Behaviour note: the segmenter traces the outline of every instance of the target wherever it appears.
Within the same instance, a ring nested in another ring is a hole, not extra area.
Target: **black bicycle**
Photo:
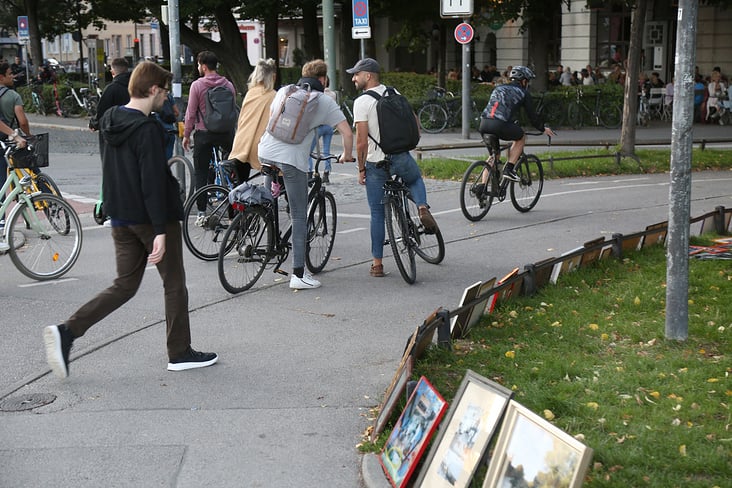
[[[426,229],[420,220],[418,208],[412,197],[408,187],[398,175],[384,181],[384,194],[385,218],[388,240],[385,244],[390,243],[398,269],[403,278],[407,283],[412,284],[416,282],[416,266],[415,253],[430,264],[439,264],[445,257],[445,245],[443,237],[438,226],[431,230]],[[388,158],[376,165],[391,175],[390,162]]]
[[[267,266],[273,261],[273,272],[285,275],[289,274],[280,268],[289,255],[292,246],[290,239],[292,232],[291,223],[283,232],[280,223],[280,212],[279,201],[282,196],[286,196],[286,190],[278,178],[279,170],[275,167],[263,164],[260,171],[269,176],[278,186],[272,194],[274,200],[247,204],[237,202],[232,205],[235,214],[222,239],[218,256],[218,274],[223,287],[231,293],[240,293],[252,287],[260,277]],[[305,260],[308,270],[314,274],[321,272],[329,260],[334,243],[337,224],[337,215],[335,198],[324,186],[318,170],[320,162],[330,160],[338,162],[338,156],[325,156],[311,155],[316,160],[313,175],[308,183],[311,187],[308,196],[306,251]],[[290,211],[286,207],[283,213]]]
[[[484,217],[491,208],[494,198],[502,202],[510,191],[511,204],[520,212],[528,212],[537,204],[542,192],[544,180],[543,166],[540,159],[534,155],[522,153],[515,167],[515,171],[519,177],[519,181],[514,182],[502,177],[503,163],[500,158],[500,153],[510,148],[511,143],[501,146],[498,136],[492,134],[482,134],[483,141],[488,150],[489,156],[487,160],[481,160],[473,162],[463,175],[460,193],[460,204],[462,212],[467,219],[473,221],[478,221]],[[541,135],[541,133],[526,133],[530,135]],[[551,144],[551,136],[548,143]]]

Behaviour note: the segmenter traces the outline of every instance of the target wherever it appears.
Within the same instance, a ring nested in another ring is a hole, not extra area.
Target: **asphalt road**
[[[355,165],[335,166],[330,181],[338,206],[338,233],[331,261],[321,275],[322,289],[291,292],[283,278],[267,270],[253,290],[233,297],[219,285],[215,263],[205,263],[185,254],[194,348],[217,351],[221,359],[215,367],[181,373],[166,372],[161,280],[150,268],[136,297],[75,342],[69,378],[61,381],[48,373],[41,338],[43,326],[59,323],[115,277],[110,231],[93,223],[89,212],[98,192],[100,171],[96,135],[85,130],[46,127],[51,137],[51,165],[47,169],[83,216],[85,242],[76,266],[59,281],[36,283],[19,274],[7,256],[0,256],[0,331],[0,467],[0,487],[37,486],[80,487],[115,486],[150,486],[345,487],[362,486],[357,445],[369,421],[369,410],[377,405],[394,372],[409,334],[438,306],[455,309],[465,286],[505,274],[510,269],[560,254],[597,237],[637,231],[668,218],[669,176],[665,174],[549,180],[537,208],[521,215],[508,202],[496,205],[482,222],[469,223],[458,209],[458,183],[427,181],[429,200],[447,242],[447,256],[438,267],[418,261],[417,284],[409,286],[401,278],[388,251],[385,258],[386,278],[369,278],[368,212],[364,189],[357,185]],[[732,173],[706,172],[692,175],[691,216],[706,213],[719,205],[732,206]],[[4,407],[20,399],[39,399],[45,394],[56,398],[48,405],[15,413]]]

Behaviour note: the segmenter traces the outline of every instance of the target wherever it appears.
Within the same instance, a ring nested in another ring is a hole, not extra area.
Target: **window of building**
[[[623,64],[627,58],[628,49],[630,41],[631,19],[631,11],[624,4],[620,4],[604,8],[597,9],[597,54],[598,64],[603,67],[611,67],[617,64]]]

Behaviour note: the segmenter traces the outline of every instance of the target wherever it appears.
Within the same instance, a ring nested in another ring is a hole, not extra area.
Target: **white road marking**
[[[78,278],[63,278],[65,279],[52,280],[48,281],[44,281],[17,285],[21,288],[33,287],[40,286],[54,285],[72,281],[78,281]]]

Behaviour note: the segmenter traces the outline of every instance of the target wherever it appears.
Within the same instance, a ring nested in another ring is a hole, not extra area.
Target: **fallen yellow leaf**
[[[506,351],[504,355],[505,355],[505,357],[512,359],[515,357],[515,351],[510,350],[512,351]]]
[[[685,457],[686,455],[686,445],[683,444],[679,446],[679,452],[681,456]]]
[[[658,391],[654,391],[650,393],[651,396],[656,399],[660,398],[660,393]]]
[[[633,303],[636,305],[640,305],[641,301],[639,297],[637,296],[636,296]]]
[[[597,330],[599,329],[599,325],[594,323],[592,323],[588,325],[591,330]]]
[[[552,420],[556,417],[555,416],[552,411],[548,409],[544,409],[543,412],[544,418],[551,421]]]
[[[592,410],[597,410],[599,407],[598,403],[594,402],[589,402],[585,405],[589,408],[594,409]]]

